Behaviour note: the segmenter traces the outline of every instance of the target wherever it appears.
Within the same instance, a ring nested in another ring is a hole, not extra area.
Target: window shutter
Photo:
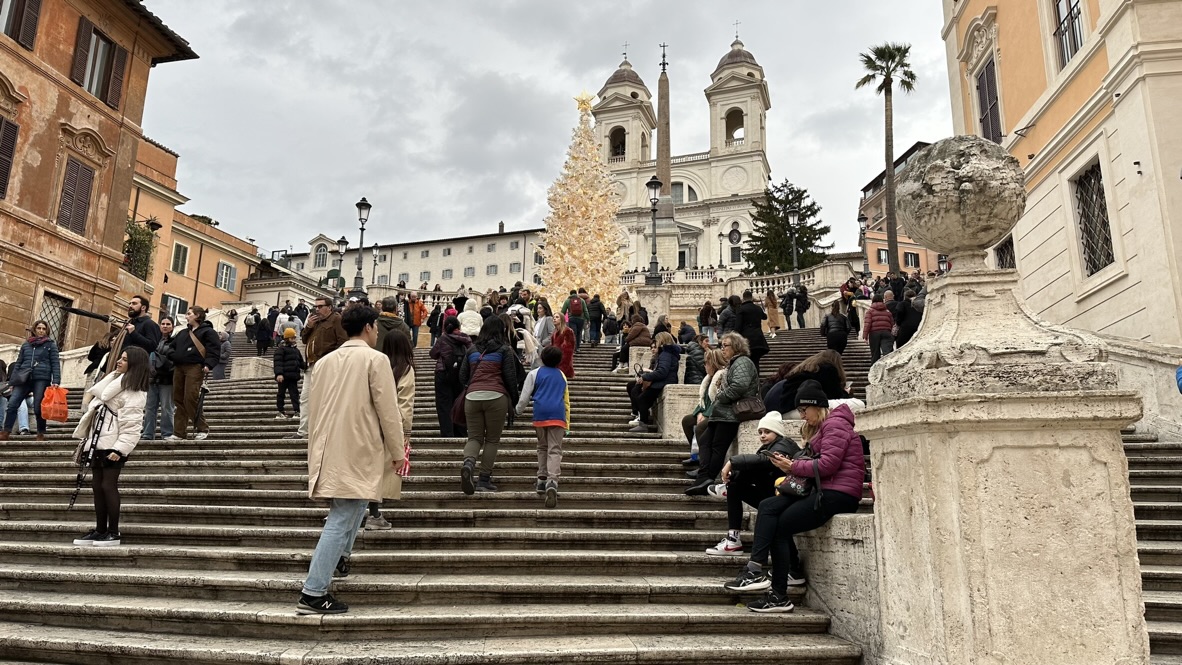
[[[121,99],[123,84],[128,57],[128,51],[121,46],[115,45],[115,49],[113,57],[111,70],[107,88],[107,93],[105,103],[114,109],[118,109]]]
[[[70,79],[80,85],[84,85],[84,81],[89,54],[90,45],[94,30],[94,24],[84,16],[80,16],[74,58],[70,74]]]
[[[995,142],[1000,143],[1002,139],[1002,131],[1000,125],[1000,115],[995,62],[991,60],[987,65],[985,70],[986,74],[987,97],[989,103],[988,108],[990,127],[990,132],[988,137]]]
[[[70,224],[77,186],[78,174],[81,164],[72,158],[68,157],[62,187],[57,222],[61,227],[70,228]]]
[[[0,120],[0,199],[6,198],[8,185],[14,158],[19,129],[18,125],[5,120]]]
[[[89,209],[90,198],[95,171],[89,167],[79,164],[77,184],[75,191],[74,202],[70,226],[70,230],[80,235],[84,235]]]
[[[17,42],[27,49],[33,50],[36,36],[41,5],[41,0],[25,0],[24,8],[17,37]]]

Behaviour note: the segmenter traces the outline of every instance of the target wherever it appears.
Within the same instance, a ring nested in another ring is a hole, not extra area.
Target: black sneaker
[[[750,602],[745,606],[752,611],[762,613],[791,613],[794,609],[794,605],[788,598],[786,594],[782,595],[770,589],[763,597],[758,600]]]
[[[473,482],[473,475],[475,464],[475,460],[471,459],[466,459],[463,464],[461,471],[461,489],[465,495],[472,495],[475,490],[475,486]]]
[[[88,533],[81,537],[73,540],[73,545],[80,546],[90,546],[94,545],[95,541],[101,538],[105,537],[106,533],[91,529]]]
[[[541,495],[546,493],[546,487],[547,483],[545,478],[538,478],[535,489],[537,494]]]
[[[723,585],[727,590],[743,592],[760,591],[770,589],[771,585],[771,581],[765,572],[755,572],[744,568],[744,570],[732,581]]]
[[[305,615],[314,614],[342,614],[348,612],[348,605],[345,603],[336,599],[330,594],[318,597],[301,594],[300,598],[297,604],[297,614]]]
[[[342,556],[339,559],[334,570],[333,575],[334,578],[340,578],[349,577],[351,566],[349,557]]]
[[[93,545],[96,547],[100,547],[119,546],[121,543],[121,534],[118,532],[114,532],[110,533],[106,533],[94,539]]]
[[[550,480],[546,483],[545,494],[545,508],[554,508],[557,506],[558,498],[558,484],[556,480]]]
[[[493,493],[498,491],[498,487],[491,482],[491,474],[487,475],[481,473],[479,479],[474,488],[476,492],[487,493]]]

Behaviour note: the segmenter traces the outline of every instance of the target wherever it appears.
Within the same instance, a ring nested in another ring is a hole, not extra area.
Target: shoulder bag
[[[201,342],[196,333],[196,330],[191,329],[189,332],[191,340],[198,352],[204,361],[206,355],[206,350],[204,346]]]
[[[453,425],[467,426],[465,408],[466,398],[470,390],[470,386],[475,374],[477,368],[484,355],[482,352],[476,362],[471,368],[469,383],[459,395],[454,402],[451,409],[451,418]]]
[[[746,422],[760,419],[768,412],[763,400],[757,395],[739,399],[734,405],[734,413],[738,422]]]

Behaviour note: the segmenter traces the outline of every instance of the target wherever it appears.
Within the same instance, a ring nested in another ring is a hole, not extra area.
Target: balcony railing
[[[625,160],[625,156],[612,156],[608,158],[608,163],[623,163]]]
[[[709,160],[709,152],[702,152],[675,157],[671,159],[671,164],[679,164],[691,162]]]
[[[732,139],[727,139],[725,143],[725,147],[738,147],[744,145],[745,139],[743,138],[736,138]]]

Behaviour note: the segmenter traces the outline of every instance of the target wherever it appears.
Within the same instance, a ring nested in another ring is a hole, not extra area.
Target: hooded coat
[[[464,310],[457,317],[460,323],[462,332],[472,337],[478,335],[483,324],[483,317],[480,316],[478,304],[475,300],[469,299],[464,306]]]
[[[865,459],[860,437],[854,429],[854,413],[844,404],[832,410],[809,443],[817,459],[804,459],[793,462],[791,469],[792,475],[803,478],[814,478],[814,468],[818,469],[821,480],[821,489],[837,491],[862,499],[865,476]]]
[[[398,330],[405,334],[408,340],[412,338],[411,330],[404,319],[391,312],[382,312],[377,319],[378,336],[378,340],[375,348],[381,349],[385,337],[391,330]]]
[[[123,375],[112,371],[85,392],[84,401],[88,398],[83,415],[73,433],[74,438],[81,440],[89,439],[94,433],[93,428],[97,426],[97,413],[99,408],[105,406],[110,412],[103,420],[103,426],[94,450],[114,450],[126,457],[136,448],[143,427],[147,393],[143,391],[124,390],[122,383]]]

